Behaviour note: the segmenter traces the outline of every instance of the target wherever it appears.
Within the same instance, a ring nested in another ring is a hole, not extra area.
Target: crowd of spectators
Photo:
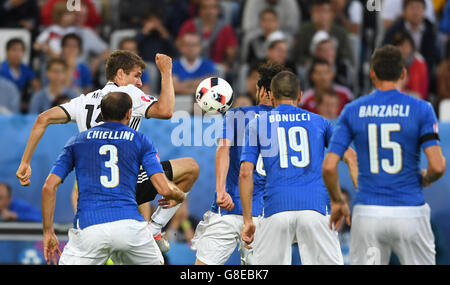
[[[230,82],[234,88],[235,105],[253,105],[257,65],[267,61],[280,62],[299,76],[304,94],[299,106],[335,120],[346,103],[372,91],[369,73],[370,56],[375,48],[383,44],[393,44],[401,49],[409,75],[404,83],[404,91],[418,98],[430,101],[438,113],[440,101],[450,98],[450,2],[445,0],[379,0],[379,9],[370,9],[373,1],[359,0],[148,0],[82,0],[70,10],[66,0],[0,0],[0,34],[9,36],[0,45],[0,114],[17,113],[38,113],[78,95],[100,88],[106,83],[104,63],[111,51],[121,49],[135,51],[149,64],[142,77],[144,92],[157,94],[159,90],[159,78],[154,63],[155,53],[165,53],[173,58],[174,85],[177,96],[192,96],[200,80],[213,75],[221,76]]]

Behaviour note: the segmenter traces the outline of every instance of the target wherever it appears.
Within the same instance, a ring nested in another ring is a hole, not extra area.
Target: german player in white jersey
[[[159,99],[145,94],[139,89],[142,85],[141,76],[146,64],[139,56],[132,52],[119,50],[112,53],[106,63],[106,75],[108,82],[104,88],[85,95],[83,94],[67,103],[52,108],[42,113],[38,116],[31,132],[16,175],[22,185],[26,186],[30,184],[31,168],[30,164],[32,156],[47,127],[51,124],[60,124],[75,121],[80,132],[104,123],[100,113],[100,104],[103,97],[111,92],[123,92],[129,95],[133,101],[132,116],[129,126],[135,130],[139,129],[142,118],[150,118],[169,119],[173,115],[175,98],[172,76],[172,58],[162,54],[157,54],[155,60],[157,66],[161,74],[161,93]],[[193,158],[182,158],[173,160],[161,162],[163,168],[167,177],[183,191],[188,194],[199,173],[198,165]],[[161,235],[161,231],[175,213],[179,206],[168,209],[159,207],[151,217],[152,230],[155,239],[163,252],[169,251],[169,244]],[[136,198],[141,212],[147,220],[150,220],[148,202],[154,199],[157,193],[145,172],[141,172],[138,179]]]

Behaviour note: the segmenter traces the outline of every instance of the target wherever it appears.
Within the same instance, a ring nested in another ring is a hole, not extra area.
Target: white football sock
[[[170,209],[163,209],[160,205],[153,214],[151,218],[151,230],[154,237],[160,233],[161,233],[163,227],[167,225],[167,224],[175,214],[178,209],[180,208],[181,204],[181,203]],[[189,192],[184,194],[186,198],[187,196]]]

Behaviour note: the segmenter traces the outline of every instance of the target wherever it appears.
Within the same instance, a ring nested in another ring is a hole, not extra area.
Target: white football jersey
[[[111,92],[122,92],[128,94],[132,100],[132,117],[129,126],[135,130],[139,130],[142,118],[142,117],[146,118],[147,110],[158,100],[154,97],[146,94],[134,85],[118,86],[112,82],[108,82],[104,88],[75,98],[70,101],[59,106],[65,111],[70,121],[76,122],[80,132],[86,131],[86,130],[99,125],[103,123],[103,119],[101,115],[100,104],[103,97]]]

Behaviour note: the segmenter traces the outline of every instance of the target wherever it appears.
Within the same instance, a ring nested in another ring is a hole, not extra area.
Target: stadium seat
[[[439,120],[442,122],[450,122],[450,99],[444,99],[446,100],[442,100],[439,106]]]
[[[119,47],[120,41],[126,38],[135,37],[136,33],[137,34],[136,30],[130,29],[122,29],[120,30],[116,30],[111,33],[110,40],[110,49],[113,51],[118,49]]]
[[[29,31],[25,29],[12,29],[7,28],[9,29],[0,29],[0,34],[2,35],[0,38],[0,61],[4,60],[6,56],[6,45],[8,41],[14,38],[19,38],[23,40],[25,44],[26,48],[25,54],[24,57],[24,63],[26,64],[30,64],[30,52],[32,47],[31,46],[31,35]]]

